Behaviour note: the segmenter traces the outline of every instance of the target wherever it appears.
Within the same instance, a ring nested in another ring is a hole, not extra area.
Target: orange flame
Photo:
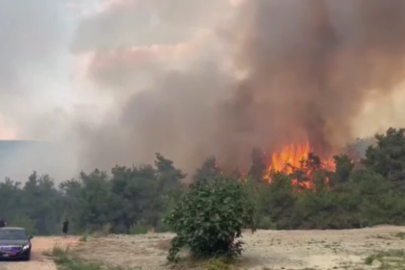
[[[300,186],[301,188],[315,190],[315,185],[313,181],[312,182],[314,172],[315,173],[314,169],[309,166],[311,150],[309,143],[306,143],[302,145],[295,145],[293,144],[283,147],[280,153],[273,153],[265,175],[264,179],[271,183],[272,180],[270,175],[276,173],[282,173],[290,175],[299,170],[304,174],[307,180],[303,181],[298,181],[297,177],[291,181],[292,185]],[[320,162],[320,169],[327,171],[335,171],[335,164],[333,159],[329,159]],[[329,182],[328,178],[325,179],[325,184]]]

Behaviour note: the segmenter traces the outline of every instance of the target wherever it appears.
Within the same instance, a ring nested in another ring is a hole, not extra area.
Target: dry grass
[[[366,265],[375,266],[372,268],[376,269],[383,270],[401,270],[405,269],[405,252],[402,248],[401,250],[392,250],[380,251],[371,255],[370,255],[365,259],[365,263]]]

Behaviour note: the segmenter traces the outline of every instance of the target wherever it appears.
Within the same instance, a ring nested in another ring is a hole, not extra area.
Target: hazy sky
[[[404,77],[405,5],[399,2],[379,0],[323,0],[109,0],[0,0],[0,139],[28,139],[60,142],[62,146],[38,158],[39,153],[31,149],[8,161],[8,174],[21,176],[34,169],[63,178],[85,169],[97,167],[108,168],[115,165],[150,162],[156,151],[166,155],[187,171],[194,169],[207,157],[214,154],[229,166],[247,165],[252,147],[263,147],[271,151],[279,149],[286,142],[298,143],[308,139],[316,149],[328,154],[356,136],[367,136],[388,127],[405,125],[405,87],[400,84]]]

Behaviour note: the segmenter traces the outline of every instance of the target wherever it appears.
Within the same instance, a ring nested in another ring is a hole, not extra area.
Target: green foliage
[[[183,185],[181,181],[185,176],[181,171],[173,166],[173,162],[157,153],[155,166],[145,165],[135,167],[116,166],[111,171],[111,175],[97,169],[90,173],[81,172],[78,179],[72,179],[62,182],[59,186],[55,186],[53,179],[46,175],[40,176],[35,172],[30,176],[24,185],[9,179],[0,184],[0,218],[4,218],[9,225],[25,227],[30,234],[37,234],[48,235],[61,233],[63,219],[67,218],[70,222],[70,233],[77,234],[89,233],[99,235],[105,235],[111,233],[132,233],[151,229],[168,231],[168,229],[162,222],[162,216],[174,207],[183,191]]]
[[[18,227],[22,227],[26,229],[27,234],[32,235],[36,234],[36,230],[34,227],[33,221],[28,217],[23,215],[19,215],[21,216],[15,216],[13,220],[12,221],[12,225]]]
[[[389,128],[385,134],[379,134],[375,135],[377,142],[376,146],[369,146],[366,152],[366,157],[363,161],[364,165],[370,170],[374,171],[395,184],[396,188],[401,191],[405,191],[405,135],[404,137],[405,129],[399,129]]]
[[[106,172],[103,172],[96,169],[95,171],[90,174],[86,174],[83,172],[79,175],[83,185],[80,196],[81,202],[81,209],[82,213],[79,221],[81,226],[87,226],[92,231],[100,230],[104,224],[108,223],[108,211],[110,204],[109,205],[110,191],[110,183],[108,180],[108,176]]]
[[[172,240],[172,245],[168,257],[169,261],[176,261],[178,253],[182,247],[188,247],[192,255],[198,257],[213,257],[222,255],[226,255],[231,257],[240,255],[242,250],[242,241],[235,241],[241,237],[242,229],[247,228],[254,230],[254,206],[251,200],[245,183],[236,180],[232,178],[218,176],[214,178],[199,180],[192,184],[189,191],[182,199],[174,210],[165,220],[169,226],[173,229],[177,236]]]
[[[112,213],[110,217],[113,221],[114,226],[113,231],[119,233],[131,233],[131,227],[136,224],[139,224],[144,217],[148,212],[151,203],[152,203],[150,198],[154,196],[154,192],[157,187],[156,170],[151,166],[143,166],[136,168],[118,167],[118,166],[112,169],[113,177],[111,181],[111,203]],[[156,198],[157,201],[160,198]]]
[[[405,254],[404,250],[400,249],[401,250],[397,250],[393,249],[395,250],[387,250],[376,253],[369,256],[365,258],[364,263],[366,265],[371,265],[375,264],[376,265],[372,269],[387,270],[401,270],[405,268]]]
[[[276,225],[275,224],[271,219],[269,216],[260,216],[258,220],[256,221],[257,223],[257,228],[260,229],[267,230],[271,230],[276,229]]]
[[[214,258],[209,260],[205,263],[203,264],[202,269],[205,270],[233,270],[238,269],[234,266],[233,266],[228,258],[220,257],[216,258]]]
[[[338,187],[343,184],[348,182],[350,178],[350,176],[353,171],[355,165],[351,159],[348,155],[339,155],[334,157],[335,162],[336,166],[336,170],[334,174],[330,177],[330,182],[332,186],[337,187]]]
[[[272,184],[264,183],[260,184],[257,192],[258,198],[259,220],[263,217],[269,217],[274,223],[275,228],[280,229],[292,229],[297,227],[295,219],[295,213],[294,208],[296,204],[297,198],[294,193],[295,187],[291,185],[291,177],[280,174],[274,176]],[[260,225],[262,221],[258,221]]]
[[[58,267],[58,269],[65,270],[123,270],[122,268],[114,267],[109,267],[97,262],[87,261],[81,258],[75,254],[67,248],[63,248],[56,246],[50,251],[44,255],[51,256],[55,263]]]
[[[197,169],[197,170],[193,178],[194,178],[194,181],[196,181],[205,179],[215,177],[221,174],[221,171],[217,164],[215,157],[211,157],[204,162],[201,168]]]
[[[322,172],[316,165],[317,158],[313,158],[310,166],[317,171],[313,179],[317,186],[316,190],[302,190],[298,192],[297,188],[291,185],[292,176],[301,179],[302,175],[299,170],[292,175],[279,174],[274,176],[272,184],[267,185],[262,183],[257,184],[257,191],[253,193],[256,199],[257,207],[259,211],[257,220],[260,225],[262,221],[272,221],[277,229],[331,229],[356,228],[381,224],[405,224],[405,200],[403,194],[403,183],[405,167],[405,143],[404,130],[391,128],[384,134],[378,134],[374,137],[376,142],[367,148],[362,164],[357,164],[347,155],[341,155],[335,156],[336,171],[332,173]],[[327,186],[322,184],[326,175],[330,180]],[[256,164],[262,163],[256,159]]]
[[[147,232],[151,229],[150,226],[147,225],[141,222],[138,223],[131,226],[130,231],[129,233],[133,235],[144,234],[149,233]]]
[[[248,174],[253,181],[260,183],[262,180],[265,173],[267,169],[267,165],[266,158],[263,152],[258,149],[253,149],[251,155],[251,160],[252,164]]]
[[[66,218],[70,221],[70,233],[81,235],[86,234],[105,235],[111,233],[144,233],[150,230],[161,231],[175,231],[177,235],[173,242],[172,259],[176,258],[180,247],[187,247],[197,256],[212,256],[218,253],[238,254],[240,247],[236,241],[242,228],[256,224],[259,229],[331,229],[356,228],[381,224],[404,225],[405,219],[405,130],[390,128],[383,134],[377,134],[374,139],[359,140],[350,146],[349,152],[335,156],[336,172],[324,172],[319,158],[314,153],[290,174],[280,173],[272,176],[272,183],[264,181],[268,168],[268,160],[264,153],[256,149],[251,153],[252,164],[243,182],[239,181],[243,174],[237,169],[221,170],[215,157],[207,159],[195,173],[189,177],[176,167],[173,162],[160,154],[156,154],[155,162],[151,165],[115,166],[109,173],[96,169],[91,172],[81,172],[78,178],[64,181],[57,186],[50,176],[33,173],[22,183],[7,179],[0,183],[0,215],[9,225],[25,227],[30,234],[37,235],[61,234],[62,221]],[[293,179],[298,182],[313,179],[316,188],[309,190],[292,184]],[[184,179],[195,181],[190,188],[182,183]],[[311,169],[311,174],[304,173],[306,169]],[[164,216],[168,216],[167,223],[163,222]],[[325,185],[326,176],[330,182]]]

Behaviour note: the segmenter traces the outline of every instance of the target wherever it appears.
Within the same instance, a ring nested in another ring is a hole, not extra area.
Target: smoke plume
[[[223,123],[230,123],[228,135],[237,132],[246,134],[249,143],[243,145],[276,147],[287,143],[308,140],[317,152],[324,155],[330,155],[344,143],[353,138],[353,120],[362,110],[366,102],[371,99],[380,99],[391,94],[397,84],[404,78],[405,42],[405,3],[398,1],[368,0],[356,1],[318,1],[314,0],[300,1],[274,1],[259,0],[245,1],[241,13],[242,23],[248,25],[242,35],[235,59],[238,67],[244,69],[247,74],[246,78],[235,94],[235,98],[231,102],[233,109]],[[224,144],[231,142],[230,148],[234,149],[233,141],[225,140]]]
[[[392,95],[405,76],[405,2],[381,0],[239,0],[117,0],[101,1],[94,8],[88,0],[67,5],[81,12],[70,18],[76,23],[63,21],[53,24],[32,22],[33,29],[43,29],[40,34],[32,32],[29,45],[20,39],[11,40],[5,56],[7,61],[0,64],[0,84],[2,89],[29,89],[25,95],[43,99],[47,94],[37,95],[40,87],[20,87],[24,79],[35,77],[43,84],[42,71],[51,69],[56,62],[69,67],[65,58],[74,59],[77,64],[68,78],[54,80],[51,85],[65,90],[76,100],[84,100],[95,108],[80,114],[70,106],[45,106],[49,111],[32,115],[29,121],[22,117],[16,118],[15,124],[20,133],[38,138],[38,134],[62,140],[76,158],[78,169],[105,168],[119,164],[146,163],[152,160],[156,151],[172,159],[183,169],[190,172],[206,158],[214,154],[225,167],[249,166],[251,149],[259,147],[267,151],[276,151],[285,144],[308,141],[317,153],[326,156],[338,151],[342,145],[355,138],[358,119],[368,102],[377,103]],[[46,8],[53,7],[52,16],[58,14],[61,1],[44,1]],[[44,127],[45,123],[58,129],[57,134]],[[18,30],[12,26],[7,27],[10,37]],[[71,31],[61,31],[57,27],[71,26]],[[15,105],[17,101],[5,102],[4,106]],[[39,59],[51,59],[39,65]],[[56,118],[55,107],[59,108]],[[6,108],[2,114],[7,117]]]
[[[194,1],[171,1],[186,16],[174,16],[163,1],[150,1],[149,11],[161,20],[159,26],[140,27],[138,44],[131,42],[124,27],[139,30],[131,27],[134,12],[149,14],[135,5],[137,1],[126,1],[126,7],[105,11],[83,26],[82,39],[78,38],[76,48],[90,48],[99,52],[92,63],[91,77],[101,88],[113,91],[122,104],[120,116],[115,124],[103,126],[101,134],[109,134],[104,145],[114,160],[139,162],[151,158],[154,152],[160,151],[189,168],[197,165],[208,155],[215,154],[221,162],[230,166],[246,165],[253,147],[259,147],[272,151],[288,143],[299,143],[308,140],[317,152],[323,155],[330,155],[354,136],[352,127],[354,119],[361,111],[366,101],[388,95],[404,77],[405,35],[405,5],[402,1],[366,0],[357,1],[273,0],[250,0],[235,6],[226,1]],[[213,11],[229,10],[229,16],[217,16]],[[97,162],[110,162],[99,152]],[[99,140],[95,140],[90,149],[99,148]],[[203,31],[202,25],[207,27],[208,33]],[[212,14],[210,19],[202,14]],[[95,161],[91,155],[87,159]],[[113,50],[121,46],[125,48]]]

